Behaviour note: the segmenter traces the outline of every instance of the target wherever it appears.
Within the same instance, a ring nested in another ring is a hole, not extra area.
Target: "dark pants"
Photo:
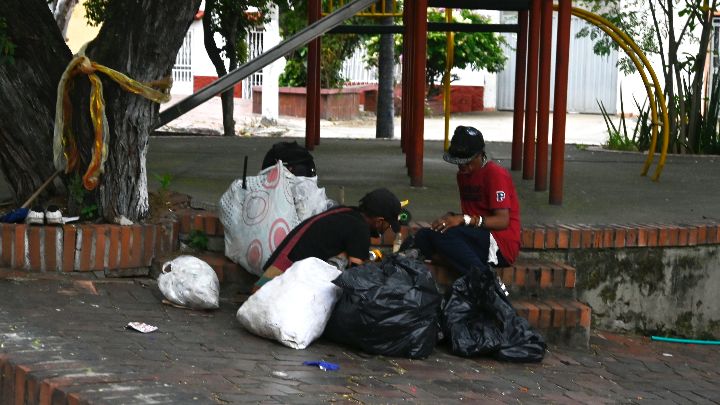
[[[472,269],[489,270],[488,258],[490,242],[490,233],[488,229],[464,226],[456,226],[443,233],[427,228],[420,229],[415,235],[414,244],[426,258],[431,259],[435,254],[439,255],[453,267],[460,274],[466,274]],[[510,266],[498,250],[498,267]]]

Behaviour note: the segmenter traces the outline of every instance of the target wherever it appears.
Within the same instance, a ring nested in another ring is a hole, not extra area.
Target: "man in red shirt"
[[[510,175],[506,169],[494,162],[487,159],[484,140],[481,132],[472,127],[458,126],[455,131],[449,148],[442,158],[446,161],[458,165],[457,180],[459,190],[462,213],[449,212],[434,221],[429,228],[420,229],[416,234],[414,244],[426,258],[439,255],[461,274],[465,274],[474,268],[487,269],[489,264],[500,267],[508,266],[514,262],[518,254],[520,246],[520,217],[518,197]]]

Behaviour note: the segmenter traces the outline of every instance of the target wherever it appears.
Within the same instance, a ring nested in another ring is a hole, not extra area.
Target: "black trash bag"
[[[313,157],[305,147],[301,146],[295,141],[282,141],[274,144],[264,157],[262,164],[262,169],[272,166],[280,159],[290,172],[297,176],[312,177],[316,176],[316,169]]]
[[[444,335],[448,338],[452,353],[465,357],[478,356],[492,356],[500,360],[516,362],[541,362],[544,356],[546,345],[541,335],[532,329],[526,320],[518,315],[501,289],[493,273],[485,269],[475,269],[454,282],[450,296],[444,304],[442,310],[442,326]]]
[[[360,266],[347,269],[332,282],[343,290],[325,329],[325,336],[339,343],[346,344],[372,354],[412,358],[425,358],[431,354],[437,342],[441,296],[429,271],[422,261],[397,255],[387,256],[381,263],[370,262]]]

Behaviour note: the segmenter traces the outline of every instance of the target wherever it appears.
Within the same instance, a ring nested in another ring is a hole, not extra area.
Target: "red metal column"
[[[415,9],[414,13],[413,30],[413,62],[410,68],[413,70],[412,77],[412,86],[414,87],[412,103],[412,117],[413,125],[411,138],[412,142],[409,149],[412,155],[410,170],[411,186],[421,187],[423,183],[423,160],[424,138],[424,111],[425,89],[425,81],[427,50],[427,12],[428,0],[416,0],[414,5]]]
[[[538,110],[537,133],[535,177],[535,191],[542,191],[547,190],[548,139],[549,126],[550,104],[551,57],[552,53],[552,32],[553,0],[542,0],[541,11],[541,24],[538,90]]]
[[[535,145],[535,136],[537,109],[538,60],[540,35],[540,20],[541,0],[531,0],[530,21],[528,35],[527,82],[526,93],[526,99],[523,156],[523,179],[532,179],[534,175]]]
[[[569,58],[571,15],[571,0],[559,0],[559,5],[557,35],[557,43],[555,72],[554,105],[551,162],[549,203],[555,205],[562,205],[563,189],[564,162],[565,138]]]
[[[515,89],[514,98],[513,129],[512,154],[511,157],[511,170],[516,171],[521,169],[522,165],[523,125],[525,97],[525,86],[527,50],[528,32],[528,11],[525,10],[518,13],[518,22],[520,30],[517,36],[516,53]]]
[[[406,165],[409,174],[409,160],[407,143],[410,136],[411,118],[412,114],[410,105],[412,90],[412,69],[410,68],[412,60],[412,31],[413,11],[412,2],[406,2],[403,6],[403,27],[404,31],[403,40],[402,63],[402,73],[401,116],[401,146],[402,152],[406,154]]]
[[[306,126],[305,147],[309,150],[313,150],[315,146],[319,144],[320,138],[320,55],[321,39],[318,38],[311,41],[308,45],[308,63],[306,95]],[[308,7],[308,24],[311,24],[320,19],[321,15],[321,0],[309,0]]]

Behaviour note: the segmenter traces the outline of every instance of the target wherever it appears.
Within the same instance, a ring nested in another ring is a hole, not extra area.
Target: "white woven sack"
[[[259,336],[276,340],[289,347],[297,349],[304,349],[322,334],[341,292],[332,282],[341,273],[335,267],[317,258],[309,258],[294,263],[283,274],[272,279],[250,297],[238,310],[237,319],[248,331]]]
[[[165,297],[174,304],[195,309],[214,309],[219,307],[219,280],[214,270],[204,261],[195,257],[184,255],[163,264],[162,271],[158,278],[158,286]]]
[[[225,240],[225,255],[251,273],[260,276],[263,272],[262,268],[272,253],[290,231],[301,222],[297,214],[294,202],[292,187],[294,176],[279,161],[277,164],[262,171],[258,175],[247,178],[247,188],[243,189],[242,180],[235,180],[221,198],[219,203],[220,219],[224,228]]]

